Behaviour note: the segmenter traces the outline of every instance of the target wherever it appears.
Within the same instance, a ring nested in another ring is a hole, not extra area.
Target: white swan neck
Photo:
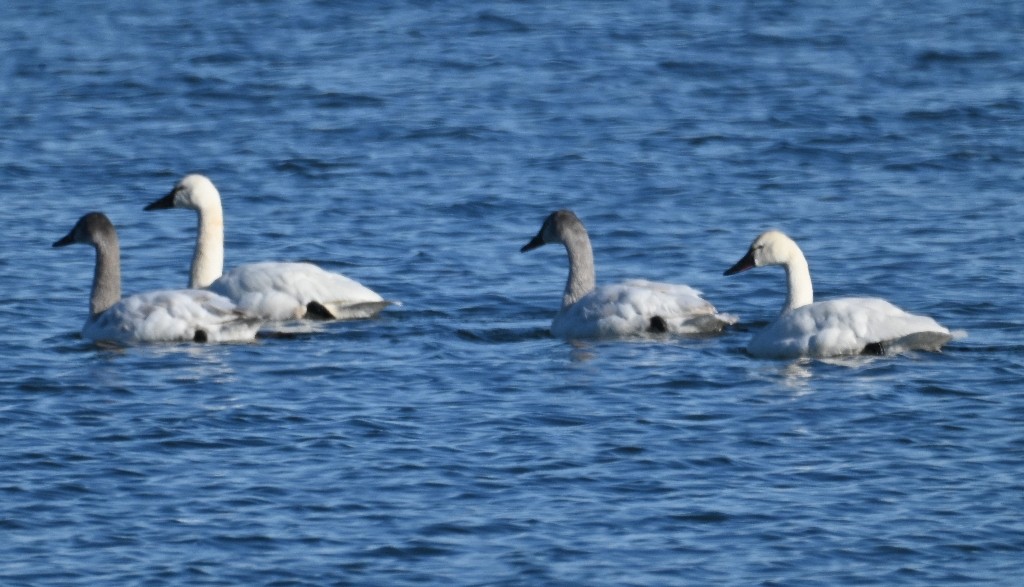
[[[796,248],[791,257],[784,265],[787,274],[788,288],[787,298],[783,313],[791,311],[803,306],[813,303],[813,288],[808,264],[800,249]]]
[[[585,231],[573,231],[567,235],[563,235],[563,241],[569,257],[569,274],[563,296],[562,309],[567,308],[595,289],[596,285],[596,276],[592,248],[588,237]]]
[[[121,285],[119,243],[115,235],[112,240],[108,238],[95,245],[96,253],[96,263],[90,299],[90,314],[93,318],[108,309],[118,302],[121,297]]]
[[[198,226],[196,243],[190,271],[190,288],[206,288],[222,275],[224,262],[224,226],[222,209],[219,202],[214,205],[207,206],[198,210]]]

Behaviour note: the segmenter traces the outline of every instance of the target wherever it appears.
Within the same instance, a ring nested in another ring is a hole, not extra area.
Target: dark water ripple
[[[7,585],[189,584],[212,585],[655,585],[684,584],[1015,585],[1024,571],[1024,434],[1024,316],[1020,310],[1024,145],[1024,10],[1012,1],[820,5],[808,2],[670,3],[639,11],[627,4],[496,2],[481,5],[393,2],[355,6],[327,3],[45,3],[14,1],[0,5],[0,186],[0,328],[0,465],[0,583]],[[236,345],[99,348],[79,338],[93,261],[89,250],[49,248],[84,211],[104,210],[119,227],[127,293],[185,284],[195,220],[185,212],[141,212],[188,170],[209,173],[225,196],[228,265],[274,258],[312,261],[358,279],[403,304],[375,319]],[[721,278],[758,232],[772,226],[793,233],[810,259],[817,296],[878,295],[968,333],[938,355],[787,363],[751,360],[741,349],[783,303],[783,276],[771,270]],[[565,254],[550,248],[518,254],[550,209],[572,206],[589,226],[602,282],[634,277],[689,283],[744,321],[722,337],[567,345],[546,334],[565,279]]]

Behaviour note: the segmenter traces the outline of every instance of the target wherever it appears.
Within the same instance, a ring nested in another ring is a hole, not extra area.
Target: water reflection
[[[158,387],[167,384],[183,383],[230,384],[240,380],[229,359],[239,349],[259,346],[252,344],[227,345],[175,344],[143,345],[130,347],[87,344],[88,356],[85,360],[87,367],[87,377],[94,382],[112,386],[129,385],[133,387],[146,386]]]
[[[583,341],[573,340],[575,341],[570,341],[570,351],[569,355],[571,363],[585,363],[593,360],[596,356],[590,343]]]

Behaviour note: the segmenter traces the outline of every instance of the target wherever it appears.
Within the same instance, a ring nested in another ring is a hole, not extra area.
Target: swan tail
[[[891,340],[868,343],[862,350],[861,354],[868,355],[894,355],[912,351],[926,351],[939,352],[943,346],[955,338],[952,334],[945,332],[918,332]]]
[[[263,319],[243,314],[238,314],[236,318],[221,323],[215,328],[197,329],[193,338],[193,342],[225,342],[254,341],[257,332],[263,324]]]
[[[730,314],[720,314],[716,313],[696,316],[686,321],[682,325],[683,332],[704,333],[717,333],[738,322],[738,317]]]
[[[384,308],[397,303],[388,301],[376,301],[372,302],[363,302],[354,304],[348,303],[329,303],[311,302],[307,305],[307,318],[326,320],[344,320],[374,318]]]

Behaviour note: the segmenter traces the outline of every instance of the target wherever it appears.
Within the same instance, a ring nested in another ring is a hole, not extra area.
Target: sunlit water
[[[0,234],[0,464],[0,583],[5,585],[198,584],[218,585],[437,584],[484,585],[1016,585],[1024,573],[1024,314],[1021,303],[1024,208],[1024,9],[1018,2],[942,2],[925,3],[590,3],[257,3],[5,2],[0,9]],[[240,345],[170,345],[105,350],[81,339],[94,256],[86,247],[49,248],[87,210],[104,210],[120,229],[126,292],[185,285],[196,221],[191,212],[142,212],[187,171],[205,172],[221,187],[227,219],[227,265],[269,259],[312,260],[404,303],[375,320],[327,325],[321,332]],[[968,334],[939,354],[824,362],[759,362],[742,353],[748,338],[776,314],[785,296],[781,269],[720,276],[770,226],[792,233],[808,255],[818,298],[874,294]],[[591,231],[600,282],[636,277],[691,284],[744,322],[722,337],[572,345],[546,334],[565,280],[565,253],[556,246],[519,254],[549,211],[574,208]]]

